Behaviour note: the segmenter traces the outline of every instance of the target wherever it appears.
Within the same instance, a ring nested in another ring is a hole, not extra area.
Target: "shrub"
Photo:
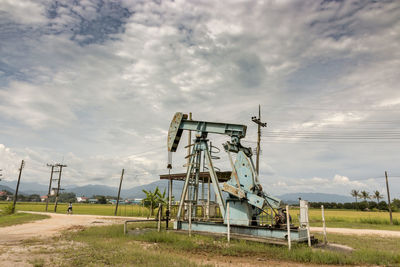
[[[369,203],[368,201],[369,209],[374,209],[378,207],[378,204],[376,202],[372,201],[370,201]]]
[[[386,202],[384,201],[380,201],[377,206],[378,209],[381,210],[388,210],[388,206]]]
[[[14,204],[10,203],[8,205],[3,208],[2,213],[4,215],[8,215],[13,214],[13,205]]]
[[[343,208],[348,209],[354,209],[355,207],[356,206],[352,204],[354,203],[352,203],[346,202],[348,203],[344,203]]]
[[[361,201],[363,202],[358,203],[358,208],[363,211],[364,210],[368,208],[368,203],[365,201]]]

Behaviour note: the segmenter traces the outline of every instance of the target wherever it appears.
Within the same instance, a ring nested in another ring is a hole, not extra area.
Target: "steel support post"
[[[189,226],[188,233],[189,231],[189,236],[191,236],[192,220],[192,202],[189,202]]]
[[[191,157],[190,155],[189,159],[189,163],[185,180],[184,186],[182,192],[181,198],[180,199],[179,206],[177,214],[177,221],[179,221],[181,216],[182,209],[184,205],[185,201],[185,199],[188,189],[189,181],[193,167],[194,160],[195,158],[193,155],[195,151],[196,146],[197,145],[193,146]]]
[[[222,197],[222,193],[220,188],[219,185],[218,180],[212,161],[210,153],[208,149],[207,143],[205,143],[206,147],[205,150],[207,163],[209,168],[209,172],[211,177],[213,186],[216,196],[217,203],[219,204],[221,210],[221,214],[223,215],[224,218],[226,209],[225,208],[225,204]]]
[[[230,203],[228,201],[227,203],[227,239],[229,243],[230,241],[230,211],[229,207]]]

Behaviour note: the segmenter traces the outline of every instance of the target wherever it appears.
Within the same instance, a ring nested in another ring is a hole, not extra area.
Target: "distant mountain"
[[[151,191],[153,192],[157,186],[160,189],[161,193],[165,190],[167,196],[168,190],[168,180],[159,180],[148,184],[134,187],[126,190],[122,190],[121,194],[125,197],[132,198],[145,198],[145,193],[141,190]],[[174,197],[175,195],[175,199],[180,197],[182,189],[183,189],[183,182],[173,182],[173,186],[172,193]]]
[[[116,196],[117,196],[118,192],[118,188],[101,185],[96,185],[88,184],[90,185],[81,186],[77,187],[77,186],[73,187],[69,187],[65,189],[65,192],[72,192],[76,194],[78,196],[83,196],[90,197],[94,195]]]
[[[289,193],[278,196],[277,197],[287,203],[292,204],[298,203],[298,198],[300,197],[311,202],[338,202],[342,203],[347,202],[354,202],[353,197],[335,194],[313,193]],[[118,188],[102,185],[89,184],[84,186],[68,185],[70,186],[61,186],[65,188],[65,192],[72,192],[79,196],[83,196],[90,197],[94,195],[102,195],[117,196]],[[144,185],[137,186],[130,188],[121,190],[121,198],[144,198],[145,196],[142,190],[153,191],[158,186],[162,193],[165,189],[168,193],[168,180],[157,180],[157,181]],[[36,194],[43,195],[47,194],[48,185],[46,185],[30,182],[21,182],[19,190],[20,194],[28,195],[29,194]],[[173,192],[172,192],[176,199],[180,198],[184,182],[180,181],[174,181],[173,184]],[[14,192],[16,181],[0,181],[0,190],[7,190],[11,192]],[[205,189],[205,194],[207,194],[207,185]],[[200,186],[200,199],[201,197],[201,184]],[[213,189],[211,195],[214,199]]]
[[[37,194],[42,195],[47,194],[48,188],[48,184],[47,186],[45,185],[32,182],[26,182],[21,179],[20,185],[19,188],[19,194],[28,195],[33,194]],[[16,187],[16,181],[6,181],[2,180],[1,182],[0,180],[0,186],[5,186],[10,188],[13,190],[10,192],[14,192]]]
[[[16,191],[10,187],[3,185],[0,184],[0,191],[6,190],[7,191],[13,193]]]
[[[336,194],[314,193],[287,193],[289,194],[284,194],[276,197],[281,198],[281,200],[290,204],[295,203],[293,202],[298,203],[299,199],[300,198],[304,200],[308,200],[310,202],[335,202],[339,203],[352,202],[355,200],[352,197],[348,196],[340,195]]]

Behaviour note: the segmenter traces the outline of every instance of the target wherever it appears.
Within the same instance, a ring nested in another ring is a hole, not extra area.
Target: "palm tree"
[[[355,197],[356,204],[358,207],[358,203],[357,200],[360,195],[358,190],[353,189],[351,192],[351,194],[354,198]]]
[[[364,190],[362,192],[361,190],[361,195],[360,195],[362,199],[363,197],[364,201],[367,201],[367,199],[370,199],[370,196],[368,192]]]
[[[383,197],[379,191],[377,190],[372,193],[375,193],[371,196],[377,200],[377,203],[379,203],[379,200],[383,198]]]

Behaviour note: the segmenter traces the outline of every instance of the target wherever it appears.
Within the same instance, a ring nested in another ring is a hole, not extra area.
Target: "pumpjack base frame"
[[[272,228],[257,226],[230,225],[230,230],[231,236],[238,238],[244,237],[244,239],[253,238],[260,239],[255,241],[264,240],[269,243],[281,243],[287,239],[287,230],[285,229]],[[227,225],[223,223],[210,222],[198,221],[192,221],[191,226],[191,231],[202,233],[208,233],[220,235],[226,235],[227,231]],[[290,233],[291,241],[296,242],[307,242],[307,229],[295,228],[291,228]],[[185,221],[174,221],[174,230],[178,230],[189,231],[189,222]]]

